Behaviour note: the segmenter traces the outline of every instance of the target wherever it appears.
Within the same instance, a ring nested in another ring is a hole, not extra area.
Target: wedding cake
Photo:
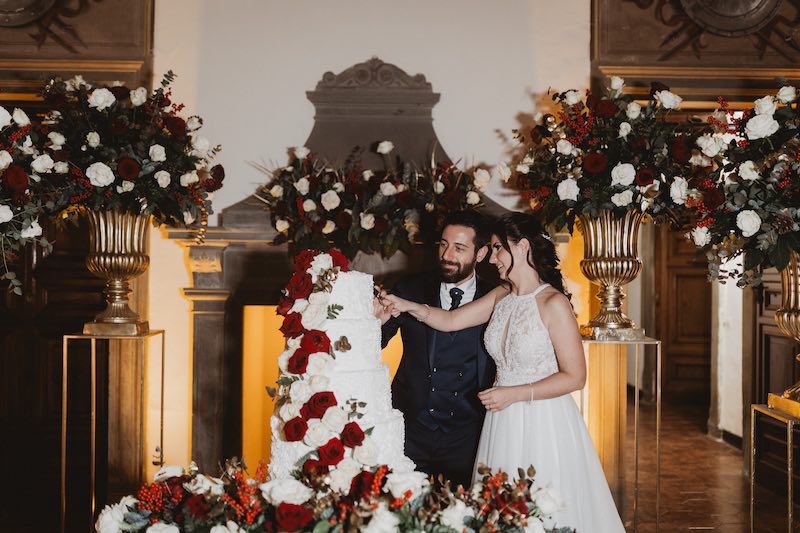
[[[286,351],[279,358],[285,400],[276,407],[271,419],[272,440],[269,470],[271,478],[286,477],[303,466],[301,461],[341,432],[342,416],[340,412],[327,413],[318,420],[308,420],[302,440],[289,434],[288,422],[295,419],[301,427],[305,419],[303,403],[320,390],[332,392],[340,409],[366,433],[364,445],[349,451],[351,458],[356,458],[361,466],[387,465],[395,471],[412,471],[415,464],[404,455],[404,424],[402,412],[392,408],[389,369],[381,360],[381,337],[380,322],[373,314],[373,280],[371,275],[354,271],[325,270],[324,262],[322,266],[308,268],[316,287],[322,285],[325,289],[312,292],[307,299],[295,302],[293,309],[301,315],[304,330],[323,331],[331,343],[328,352],[308,355],[304,373],[292,375],[292,359],[300,348],[301,341],[296,338],[288,338]],[[317,282],[327,274],[331,278],[328,284]]]

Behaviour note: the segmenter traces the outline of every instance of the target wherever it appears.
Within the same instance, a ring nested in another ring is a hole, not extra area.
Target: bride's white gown
[[[571,395],[564,395],[553,399],[517,402],[498,412],[487,412],[476,456],[476,465],[485,464],[495,470],[500,468],[516,478],[518,468],[526,469],[531,464],[536,470],[536,486],[551,486],[560,493],[564,502],[563,509],[552,515],[557,526],[575,528],[578,533],[625,533],[600,463],[584,422]],[[485,333],[484,343],[497,365],[495,386],[518,385],[539,381],[558,371],[557,359],[547,330],[540,317],[536,296],[548,285],[541,285],[534,293],[523,295],[510,294],[497,303]]]

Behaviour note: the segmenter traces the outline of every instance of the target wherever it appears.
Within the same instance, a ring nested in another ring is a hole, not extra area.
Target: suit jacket
[[[435,342],[434,335],[444,335],[407,314],[391,318],[382,326],[382,344],[384,348],[400,329],[403,345],[402,358],[392,384],[393,406],[404,413],[407,423],[414,421],[427,405],[430,393],[428,377],[431,372],[435,358]],[[391,293],[408,300],[427,304],[433,307],[440,307],[440,277],[434,271],[407,276],[399,281]],[[483,334],[486,324],[474,326],[479,329],[476,351],[477,361],[478,391],[491,387],[494,381],[496,368],[493,360],[487,353],[483,344]],[[477,281],[475,300],[492,290],[492,285],[479,277]]]

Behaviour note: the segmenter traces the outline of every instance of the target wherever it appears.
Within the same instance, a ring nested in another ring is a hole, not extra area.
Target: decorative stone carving
[[[328,89],[350,87],[383,89],[392,88],[415,89],[432,93],[432,87],[423,74],[411,76],[401,69],[394,65],[386,63],[376,57],[374,57],[365,62],[354,65],[337,75],[329,71],[324,74],[321,81],[316,86],[317,91]],[[438,95],[435,96],[438,101]]]

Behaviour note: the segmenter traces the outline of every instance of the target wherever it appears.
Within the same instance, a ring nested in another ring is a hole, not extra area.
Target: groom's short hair
[[[448,226],[455,225],[472,228],[475,233],[474,243],[476,252],[482,247],[487,245],[489,241],[489,224],[487,219],[477,211],[470,209],[449,212],[445,218],[441,227],[442,231]]]

